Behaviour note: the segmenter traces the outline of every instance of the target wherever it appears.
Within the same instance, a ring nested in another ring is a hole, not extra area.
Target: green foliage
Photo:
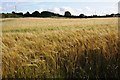
[[[72,14],[68,11],[66,11],[64,15],[66,17],[70,17],[71,15]]]
[[[20,16],[14,14],[8,13],[6,14],[2,13],[2,18],[19,18]]]

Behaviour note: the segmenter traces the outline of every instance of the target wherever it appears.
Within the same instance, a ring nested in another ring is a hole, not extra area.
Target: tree
[[[23,16],[23,14],[24,13],[20,12],[15,14],[19,15],[17,16]]]
[[[72,14],[68,11],[66,11],[64,15],[66,17],[70,17],[71,15]]]
[[[16,14],[13,10],[12,13],[12,14]]]
[[[32,17],[40,17],[41,14],[37,11],[36,11],[32,13]]]
[[[120,17],[120,13],[118,13],[114,16],[119,17]]]
[[[115,15],[116,14],[111,14],[111,17],[114,17]]]
[[[41,17],[49,17],[54,16],[54,13],[48,11],[44,11],[42,12],[41,13]]]
[[[80,14],[79,16],[80,18],[84,18],[86,16],[84,14]]]
[[[15,18],[15,16],[22,17],[23,17],[23,13],[21,12],[17,13],[13,11],[12,12],[12,13],[8,15],[14,15]]]
[[[31,14],[28,12],[27,12],[23,15],[26,17],[31,17]]]

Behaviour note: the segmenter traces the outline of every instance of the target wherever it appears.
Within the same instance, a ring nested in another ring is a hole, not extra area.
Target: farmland
[[[104,78],[108,79],[109,77],[111,78],[115,78],[120,79],[119,77],[120,65],[120,59],[119,48],[120,42],[118,38],[118,19],[116,18],[104,18],[80,19],[58,18],[10,18],[6,19],[2,19],[2,77],[5,78],[38,78],[42,79],[49,78],[77,78],[81,79]]]

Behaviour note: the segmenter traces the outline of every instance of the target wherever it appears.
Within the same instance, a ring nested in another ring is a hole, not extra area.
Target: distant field
[[[21,18],[17,19],[4,19],[3,22],[3,32],[40,32],[55,31],[62,31],[60,30],[64,31],[62,30],[68,31],[73,30],[71,31],[76,30],[84,30],[82,29],[90,30],[88,29],[92,30],[92,29],[94,30],[95,29],[99,30],[97,29],[113,29],[117,28],[117,18],[109,18],[103,19],[105,18],[97,19],[98,18],[94,19],[61,19],[63,18],[59,19],[54,19],[46,18],[48,19],[40,18],[42,19],[36,18]]]
[[[53,18],[16,18],[14,19],[11,18],[7,19],[2,19],[2,54],[3,52],[2,60],[3,64],[2,65],[2,77],[5,78],[42,78],[40,79],[47,78],[80,78],[84,79],[84,78],[88,79],[95,78],[115,78],[120,79],[119,75],[120,67],[120,61],[119,46],[120,42],[118,38],[118,19],[116,18],[99,18],[85,19]]]

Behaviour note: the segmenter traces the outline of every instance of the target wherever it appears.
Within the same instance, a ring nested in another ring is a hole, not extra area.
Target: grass
[[[119,75],[120,67],[119,69],[120,61],[119,48],[120,42],[118,38],[117,18],[113,18],[91,19],[70,19],[44,18],[21,18],[17,19],[4,19],[2,25],[2,33],[3,31],[2,40],[2,77],[5,78],[38,78],[42,79],[49,78],[54,78],[67,79],[71,78],[86,79],[90,80],[91,79],[105,78],[106,80],[110,78],[113,78],[120,79]]]

